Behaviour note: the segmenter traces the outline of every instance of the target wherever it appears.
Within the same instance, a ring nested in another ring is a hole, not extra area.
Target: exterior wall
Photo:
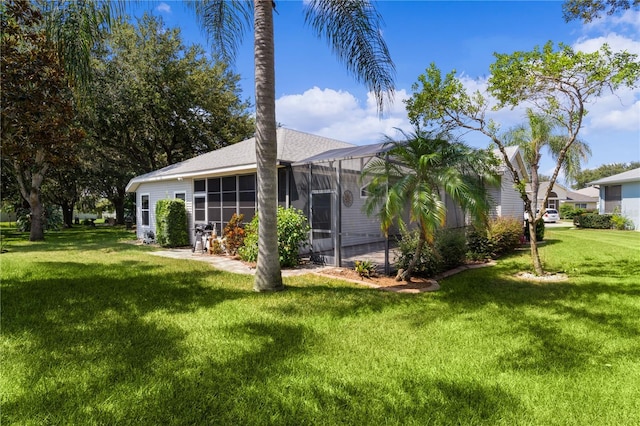
[[[581,208],[584,210],[590,211],[592,210],[594,211],[598,209],[598,202],[596,201],[585,201],[565,200],[561,200],[559,205],[569,205],[575,208]],[[585,205],[586,203],[586,207],[578,207],[581,205]]]
[[[622,215],[633,221],[633,224],[636,231],[640,231],[640,182],[622,183],[622,206],[621,211]]]
[[[621,209],[620,213],[625,217],[631,220],[636,231],[640,231],[640,182],[629,182],[627,183],[623,183],[611,184],[613,185],[621,185]],[[601,185],[600,188],[599,211],[600,214],[606,214],[605,207],[605,188],[610,185]]]
[[[185,193],[186,197],[185,201],[188,221],[188,229],[193,229],[192,201],[193,183],[189,178],[182,181],[175,180],[169,181],[143,183],[138,188],[136,192],[136,235],[138,239],[143,239],[145,231],[151,231],[156,232],[155,222],[156,218],[155,213],[155,207],[158,200],[163,199],[175,199],[175,192],[180,192]],[[142,226],[141,196],[149,194],[149,226]]]
[[[502,192],[502,184],[499,186],[492,186],[487,188],[488,196],[490,200],[490,204],[491,208],[489,213],[491,218],[495,219],[501,215],[502,208],[501,204]],[[502,183],[502,176],[500,176],[500,180]]]
[[[518,191],[514,187],[513,178],[510,173],[505,173],[501,176],[500,195],[501,193],[500,202],[500,207],[499,216],[504,217],[513,217],[520,220],[524,217],[524,203]]]

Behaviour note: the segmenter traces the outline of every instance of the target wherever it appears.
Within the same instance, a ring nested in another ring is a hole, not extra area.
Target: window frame
[[[151,208],[150,197],[150,193],[140,193],[140,210],[141,226],[149,227],[151,220],[150,214]],[[146,196],[146,200],[147,208],[144,207],[144,199]],[[146,224],[145,221],[145,211],[146,213]]]

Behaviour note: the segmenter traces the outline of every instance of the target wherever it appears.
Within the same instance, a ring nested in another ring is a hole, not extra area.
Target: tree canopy
[[[625,52],[614,52],[605,44],[599,51],[588,53],[575,51],[570,47],[560,43],[556,49],[551,42],[528,52],[521,51],[510,54],[495,54],[496,60],[490,67],[491,73],[487,83],[488,95],[480,92],[469,94],[453,71],[443,77],[439,69],[433,63],[413,86],[414,93],[407,103],[409,118],[414,123],[425,125],[436,124],[446,129],[461,129],[481,132],[501,151],[506,166],[512,176],[530,217],[534,217],[524,182],[514,166],[510,162],[505,149],[507,142],[500,133],[500,126],[486,116],[489,105],[488,94],[497,101],[496,109],[526,105],[537,115],[545,117],[561,130],[562,142],[557,148],[556,164],[544,200],[545,204],[560,171],[571,154],[571,147],[576,142],[586,114],[588,104],[606,92],[612,92],[622,86],[637,87],[640,75],[640,64],[637,59],[638,55]],[[532,256],[536,273],[543,273],[534,243],[532,246]],[[535,219],[539,220],[544,212],[542,208]]]
[[[2,131],[1,136],[3,163],[11,168],[21,195],[29,203],[31,210],[31,226],[30,241],[44,240],[43,213],[40,190],[47,173],[59,164],[69,165],[76,161],[77,142],[84,137],[84,133],[77,123],[72,92],[56,50],[45,34],[42,14],[26,0],[6,1],[1,23],[1,74],[2,83],[1,100]]]
[[[586,23],[590,22],[601,17],[604,12],[607,15],[612,15],[630,9],[638,9],[640,6],[640,0],[566,0],[563,4],[563,16],[566,22],[578,19]]]

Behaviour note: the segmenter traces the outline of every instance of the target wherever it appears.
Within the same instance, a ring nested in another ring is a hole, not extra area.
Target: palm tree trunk
[[[254,286],[254,291],[278,291],[284,288],[282,281],[279,259],[277,233],[277,152],[275,102],[274,36],[272,0],[254,0],[254,34],[256,125],[256,137],[257,185],[259,227],[258,232],[258,255]]]
[[[411,277],[414,270],[421,256],[422,251],[426,242],[426,240],[421,233],[420,233],[417,245],[412,259],[406,269],[398,271],[396,278],[397,281],[403,280],[407,282],[411,282]]]

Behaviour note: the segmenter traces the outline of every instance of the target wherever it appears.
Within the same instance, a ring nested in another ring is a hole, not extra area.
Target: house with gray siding
[[[512,217],[521,220],[524,215],[524,204],[519,192],[514,188],[514,179],[511,172],[503,161],[501,161],[497,171],[500,182],[498,186],[493,186],[488,188],[489,195],[492,201],[491,217],[499,217]],[[529,175],[520,148],[513,146],[504,148],[510,163],[513,165],[520,180],[525,182],[529,180]],[[496,149],[493,154],[498,158],[502,160],[502,155],[500,151]]]
[[[638,168],[591,182],[590,185],[597,185],[600,187],[599,194],[599,214],[609,214],[618,213],[631,220],[636,231],[640,231],[640,168]]]
[[[310,248],[313,255],[320,256],[325,263],[340,265],[342,258],[386,248],[389,236],[383,234],[378,220],[363,213],[363,207],[368,196],[366,183],[361,182],[361,172],[368,161],[385,153],[389,146],[382,144],[358,146],[344,142],[279,127],[277,135],[278,203],[284,207],[294,207],[302,211],[308,219],[311,227]],[[257,204],[255,137],[134,178],[128,184],[127,191],[136,193],[137,238],[142,239],[147,231],[155,231],[155,205],[159,199],[183,199],[186,204],[189,228],[193,231],[197,225],[213,224],[218,235],[234,213],[243,214],[245,223],[250,221],[255,214]],[[494,203],[493,214],[499,216],[523,217],[522,203],[510,180],[510,174],[501,169],[501,186],[491,192]],[[447,225],[453,227],[466,225],[466,219],[459,210],[451,206]],[[522,164],[520,152],[516,149],[511,153],[514,164]],[[398,233],[399,229],[391,228],[390,234]]]

